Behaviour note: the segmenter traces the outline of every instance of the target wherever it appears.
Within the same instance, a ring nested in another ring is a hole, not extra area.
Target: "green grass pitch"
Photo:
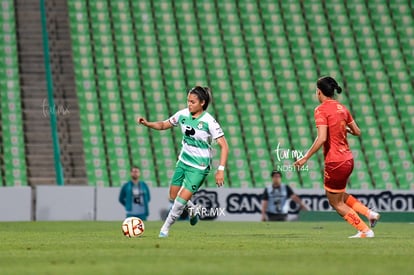
[[[349,225],[342,221],[321,223],[311,222],[274,223],[246,222],[200,222],[192,228],[187,221],[176,222],[171,230],[169,239],[159,239],[157,235],[162,222],[145,222],[146,230],[144,236],[131,239],[124,237],[121,231],[121,222],[44,222],[0,223],[0,274],[400,274],[414,274],[414,224],[404,223],[379,223],[375,231],[377,237],[373,239],[348,239],[347,237],[355,232]]]

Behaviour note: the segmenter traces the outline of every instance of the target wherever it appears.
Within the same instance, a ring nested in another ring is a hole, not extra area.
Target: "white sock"
[[[188,201],[187,202],[187,206],[190,208],[194,208],[195,206],[195,204],[190,200]]]
[[[368,216],[369,219],[377,219],[379,214],[376,212],[372,210],[370,210]]]
[[[171,226],[182,213],[186,205],[186,203],[183,203],[182,200],[183,199],[179,200],[175,199],[174,203],[161,229],[161,232],[165,233],[169,233],[168,232]]]

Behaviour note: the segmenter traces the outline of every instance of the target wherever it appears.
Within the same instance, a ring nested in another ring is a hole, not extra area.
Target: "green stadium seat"
[[[413,22],[407,2],[389,3],[378,1],[363,3],[354,0],[346,2],[335,0],[322,3],[316,0],[293,2],[264,0],[253,3],[246,1],[231,2],[185,1],[120,1],[90,3],[89,12],[84,1],[70,1],[69,5],[76,80],[85,146],[89,180],[109,183],[105,160],[105,148],[118,156],[111,160],[111,179],[121,180],[126,170],[119,166],[138,156],[144,175],[152,185],[168,186],[174,168],[180,135],[178,131],[159,133],[135,125],[135,114],[148,115],[150,120],[164,120],[175,111],[185,107],[186,89],[195,85],[210,85],[213,90],[214,100],[209,110],[221,124],[227,136],[232,152],[227,168],[228,185],[234,187],[264,187],[268,182],[271,165],[289,165],[275,160],[274,150],[279,142],[284,146],[302,149],[309,148],[316,133],[313,118],[315,81],[321,75],[333,75],[347,90],[339,98],[351,111],[364,133],[361,139],[349,138],[355,157],[355,170],[350,181],[351,187],[357,189],[408,189],[413,188],[412,162],[413,141],[407,137],[413,135],[414,100],[409,72],[414,70],[414,62],[411,57]],[[285,171],[284,181],[295,188],[322,188],[322,157],[319,155],[309,162],[309,171]],[[206,181],[207,186],[214,186],[214,173]],[[13,32],[13,26],[6,26],[6,32]],[[89,30],[88,12],[92,24]],[[100,112],[104,115],[87,115]]]
[[[2,64],[0,71],[0,90],[1,120],[2,144],[0,143],[4,167],[0,167],[2,172],[0,176],[0,186],[24,186],[28,184],[27,180],[25,150],[23,131],[22,113],[20,93],[19,70],[16,35],[14,2],[9,0],[1,2],[2,11],[0,14],[0,64]]]

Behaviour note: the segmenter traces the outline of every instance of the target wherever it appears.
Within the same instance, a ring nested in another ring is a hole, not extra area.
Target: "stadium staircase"
[[[319,1],[315,0],[295,2],[278,0],[248,1],[201,1],[191,0],[169,1],[87,1],[75,0],[68,3],[69,9],[77,91],[79,101],[88,181],[92,184],[118,186],[126,177],[126,168],[131,162],[142,166],[143,176],[152,186],[168,186],[179,147],[180,134],[175,130],[163,132],[152,131],[134,124],[135,115],[144,115],[150,120],[163,120],[185,105],[186,90],[195,85],[207,85],[212,87],[214,100],[209,110],[222,124],[231,147],[231,155],[226,172],[228,185],[234,187],[252,186],[263,187],[268,183],[271,169],[280,165],[290,165],[294,160],[279,160],[274,150],[278,147],[302,151],[309,147],[316,132],[313,119],[315,80],[322,75],[333,75],[343,84],[345,93],[338,98],[348,106],[363,130],[363,137],[349,139],[355,155],[355,171],[351,179],[351,187],[357,189],[413,189],[413,140],[409,138],[413,133],[414,115],[412,50],[413,46],[413,7],[411,1]],[[323,159],[321,153],[308,162],[309,172],[286,171],[284,181],[297,188],[321,188]],[[207,180],[207,186],[214,186],[213,174]]]
[[[17,68],[20,74],[21,102],[23,114],[23,131],[18,131],[21,136],[24,130],[25,142],[21,144],[21,150],[25,148],[27,164],[27,180],[30,185],[45,184],[56,184],[55,175],[52,143],[50,127],[50,108],[55,111],[57,116],[61,158],[66,184],[86,184],[86,176],[84,162],[82,140],[79,122],[79,112],[74,85],[73,67],[71,55],[70,38],[66,1],[62,0],[46,1],[47,19],[47,25],[49,36],[50,57],[53,76],[53,82],[55,106],[49,106],[47,96],[40,14],[39,1],[30,1],[16,0],[15,5],[17,43],[19,64]],[[19,90],[16,90],[16,97],[20,96]],[[21,161],[25,160],[23,155]]]

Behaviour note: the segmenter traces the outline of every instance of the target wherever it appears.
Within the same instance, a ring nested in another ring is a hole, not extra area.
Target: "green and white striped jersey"
[[[183,134],[182,145],[181,151],[179,156],[179,160],[186,164],[195,168],[203,170],[210,166],[212,158],[211,145],[212,141],[224,135],[224,134],[219,124],[209,113],[205,111],[197,118],[193,118],[188,108],[179,111],[171,117],[169,118],[169,122],[174,126],[180,126]]]

